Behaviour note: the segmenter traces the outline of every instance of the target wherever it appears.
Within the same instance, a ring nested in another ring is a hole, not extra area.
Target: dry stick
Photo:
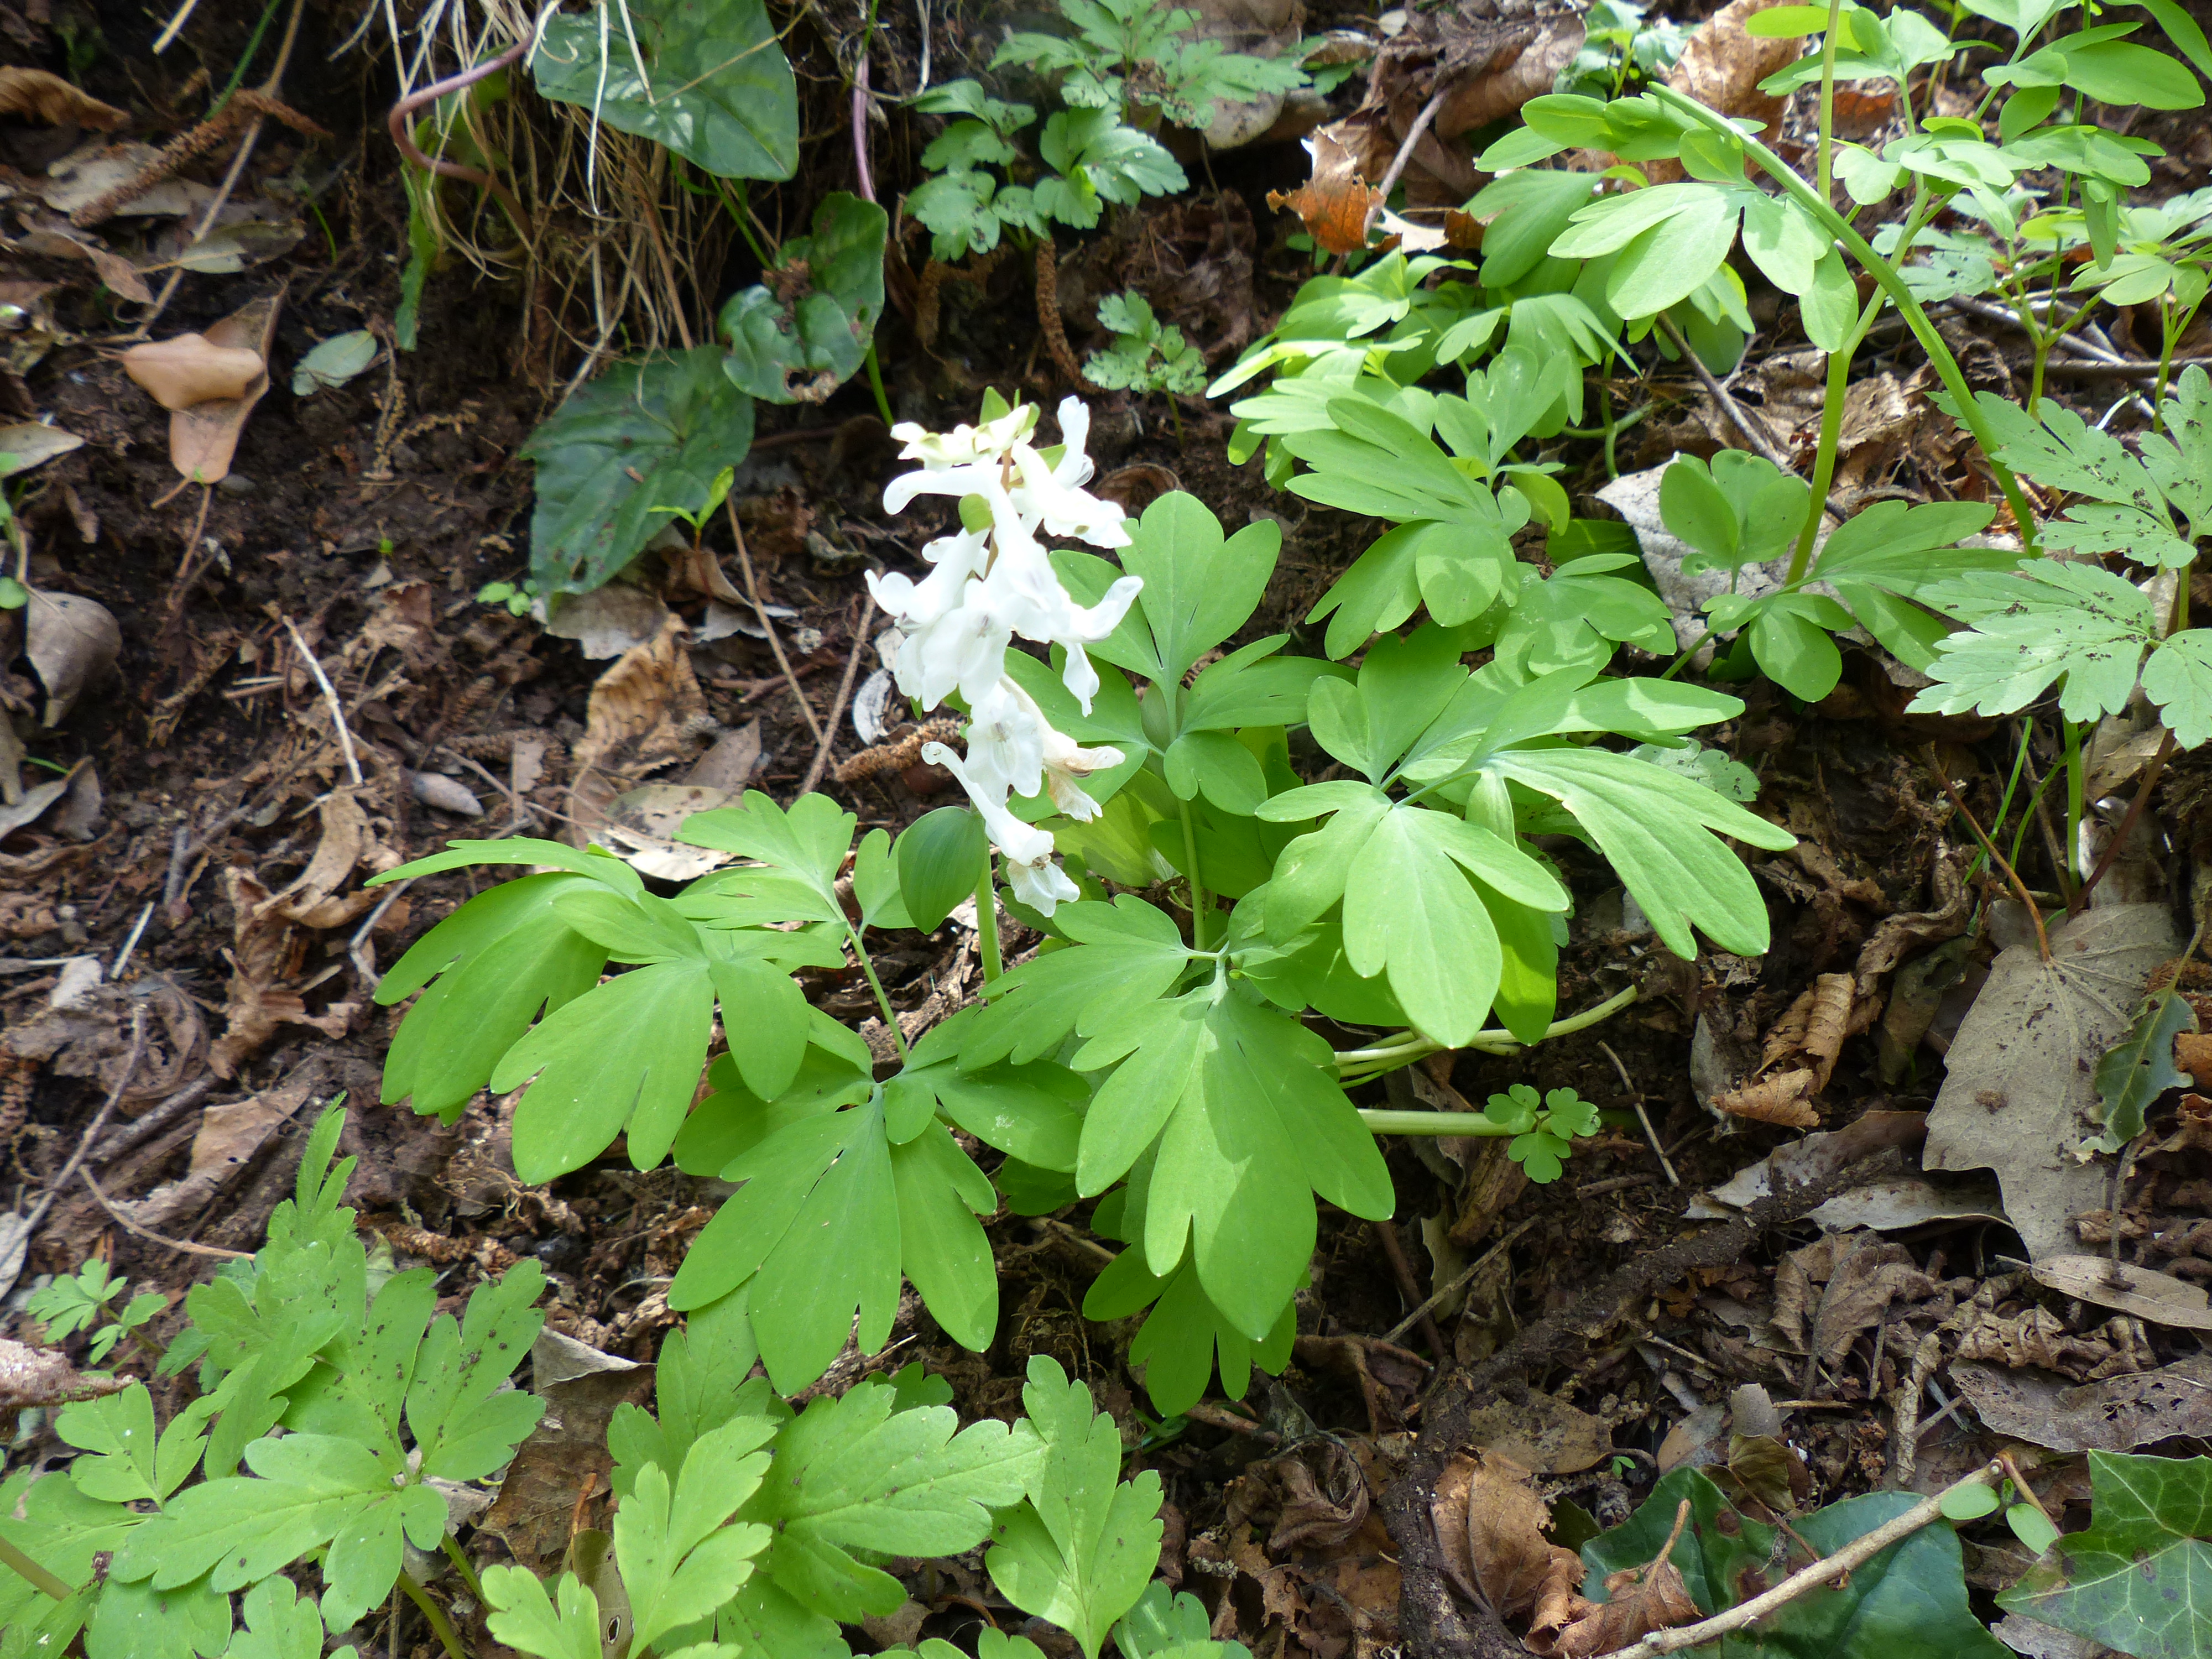
[[[724,505],[744,580],[748,599],[763,630],[777,664],[818,744],[828,741],[787,656],[779,635],[763,603],[744,534],[731,501],[726,496]]]
[[[1598,1045],[1613,1066],[1626,1091],[1630,1094],[1634,1110],[1653,1151],[1670,1185],[1679,1187],[1681,1183],[1657,1136],[1644,1106],[1643,1092],[1633,1085],[1623,1063],[1608,1044],[1600,1040]]]
[[[1230,1410],[1201,1402],[1186,1407],[1182,1414],[1188,1420],[1211,1427],[1260,1439],[1268,1443],[1279,1443],[1280,1436],[1261,1424],[1244,1418]]]
[[[135,1074],[145,1048],[145,1010],[143,1004],[133,1008],[132,1041],[125,1067],[64,1167],[43,1194],[24,1224],[21,1237],[27,1244],[60,1194],[79,1170]]]
[[[142,1145],[213,1092],[217,1079],[210,1073],[189,1084],[143,1115],[117,1130],[92,1151],[88,1162],[103,1166]]]
[[[1440,85],[1411,124],[1391,163],[1376,188],[1363,222],[1363,241],[1387,204],[1388,198],[1406,169],[1414,148],[1435,119],[1449,89],[1449,83]]]
[[[2003,1474],[2003,1463],[1993,1461],[1811,1566],[1803,1569],[1763,1594],[1698,1624],[1657,1632],[1609,1656],[1607,1659],[1649,1659],[1708,1644],[1750,1626],[1769,1613],[1858,1567],[1885,1549],[1940,1519],[1944,1498],[1971,1486],[1989,1486]]]
[[[814,790],[826,768],[838,726],[852,694],[858,666],[869,640],[868,626],[876,611],[872,593],[864,596],[864,610],[854,634],[851,653],[817,751],[798,793],[803,795]]]
[[[1540,1218],[1532,1217],[1523,1220],[1488,1250],[1478,1261],[1428,1297],[1381,1339],[1383,1342],[1395,1345],[1417,1321],[1426,1318],[1437,1306],[1465,1290],[1504,1251],[1537,1223]]]
[[[1950,801],[1990,859],[2009,881],[2026,908],[2038,939],[2040,960],[2047,964],[2051,959],[2047,934],[2039,908],[2017,872],[1978,825],[1937,759],[1931,744],[1925,750],[1929,763]]]
[[[365,782],[339,699],[331,681],[294,623],[287,616],[283,623],[318,684],[331,717],[352,782],[356,787]]]
[[[1416,1304],[1409,1322],[1418,1324],[1439,1365],[1448,1363],[1450,1356],[1431,1312],[1434,1299],[1423,1302],[1408,1260],[1392,1222],[1388,1219],[1370,1223],[1389,1260],[1392,1273],[1407,1300]],[[1390,1340],[1403,1331],[1402,1324]]]
[[[153,1231],[122,1212],[86,1167],[76,1173],[105,1212],[115,1222],[132,1234],[178,1252],[228,1260],[246,1259],[251,1253],[189,1242],[174,1240]]]
[[[2148,805],[2174,744],[2174,732],[2169,728],[2164,732],[2160,744],[2146,769],[2143,780],[2118,826],[2088,875],[2067,907],[2069,917],[2075,915],[2086,905],[2092,892],[2114,864]]]

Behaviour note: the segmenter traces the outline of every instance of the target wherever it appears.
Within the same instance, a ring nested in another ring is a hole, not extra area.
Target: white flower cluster
[[[940,744],[925,746],[922,758],[951,770],[981,813],[1016,896],[1046,915],[1079,890],[1054,860],[1051,835],[1014,817],[1006,799],[1048,789],[1060,812],[1086,821],[1100,811],[1081,781],[1124,758],[1114,747],[1085,749],[1050,725],[1036,703],[1004,670],[1012,637],[1065,647],[1064,683],[1088,714],[1100,681],[1085,650],[1117,627],[1143,584],[1138,577],[1118,578],[1097,605],[1079,606],[1060,581],[1037,533],[1076,538],[1103,549],[1128,544],[1121,507],[1085,491],[1094,466],[1084,453],[1090,420],[1085,404],[1071,397],[1058,410],[1063,452],[1050,464],[1030,442],[1039,410],[1024,404],[982,424],[936,435],[909,422],[892,428],[904,459],[922,464],[885,489],[885,509],[898,514],[921,494],[980,499],[988,513],[988,527],[940,538],[922,550],[933,570],[918,584],[903,574],[868,574],[869,589],[903,635],[891,664],[898,690],[927,710],[957,691],[969,708],[965,761]]]

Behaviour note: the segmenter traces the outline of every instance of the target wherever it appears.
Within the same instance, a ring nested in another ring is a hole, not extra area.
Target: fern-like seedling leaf
[[[1028,1418],[1046,1446],[1026,1503],[1001,1522],[985,1562],[993,1581],[1016,1607],[1050,1620],[1076,1637],[1090,1659],[1095,1659],[1109,1628],[1140,1596],[1159,1558],[1162,1491],[1158,1474],[1146,1470],[1131,1482],[1116,1484],[1122,1454],[1119,1431],[1110,1417],[1095,1413],[1089,1389],[1069,1380],[1056,1361],[1041,1355],[1030,1358],[1023,1398]]]

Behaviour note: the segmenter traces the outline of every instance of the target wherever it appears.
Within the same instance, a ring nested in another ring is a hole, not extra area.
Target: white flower
[[[957,425],[951,434],[933,434],[916,422],[903,422],[891,428],[891,435],[902,441],[901,459],[919,459],[929,470],[1001,459],[1011,447],[1034,429],[1037,406],[1024,404],[979,426]]]
[[[993,787],[1006,794],[1031,796],[1046,788],[1059,810],[1080,822],[1097,816],[1100,806],[1081,787],[1081,780],[1121,763],[1122,752],[1112,747],[1085,749],[1052,726],[1033,699],[1013,680],[1006,678],[972,707],[966,765],[969,776],[978,787]]]
[[[923,557],[936,568],[919,584],[902,574],[865,573],[865,580],[878,605],[908,632],[938,620],[959,606],[968,579],[984,569],[990,542],[987,533],[963,532],[930,542],[923,550]]]
[[[988,838],[999,848],[1008,879],[1017,896],[1048,917],[1058,903],[1079,898],[1080,891],[1053,860],[1054,842],[1050,833],[1021,821],[1006,810],[1002,799],[980,779],[974,777],[963,760],[942,743],[924,745],[921,757],[927,763],[943,766],[955,775],[982,817]]]

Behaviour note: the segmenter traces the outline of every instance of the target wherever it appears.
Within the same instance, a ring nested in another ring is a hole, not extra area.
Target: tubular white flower
[[[1110,746],[1086,750],[1050,726],[1042,710],[1018,683],[1008,678],[972,707],[966,764],[969,778],[979,787],[994,787],[1009,795],[1030,796],[1045,788],[1060,811],[1079,822],[1096,818],[1101,808],[1080,785],[1093,774],[1121,764],[1123,752]]]
[[[1079,897],[1079,890],[1053,860],[1054,847],[1051,833],[1016,818],[985,781],[973,775],[961,758],[942,743],[924,745],[921,758],[951,771],[983,819],[988,836],[1000,853],[1008,880],[1017,896],[1048,917],[1059,903]]]

